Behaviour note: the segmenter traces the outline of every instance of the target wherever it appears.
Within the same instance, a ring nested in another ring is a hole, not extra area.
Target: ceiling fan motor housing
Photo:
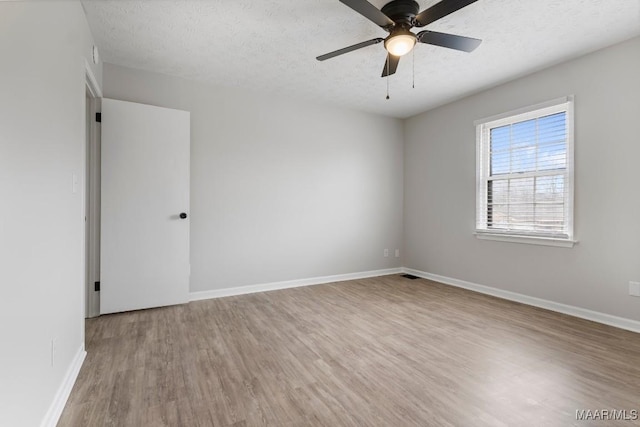
[[[406,29],[413,27],[415,17],[419,12],[419,4],[413,0],[394,0],[385,5],[381,10],[383,13],[396,23],[396,25]]]

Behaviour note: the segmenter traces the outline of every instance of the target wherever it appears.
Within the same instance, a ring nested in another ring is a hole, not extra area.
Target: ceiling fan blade
[[[443,0],[418,14],[415,18],[415,27],[422,27],[427,25],[469,5],[478,0]]]
[[[396,25],[390,18],[369,2],[365,0],[341,0],[339,1],[348,6],[357,12],[378,25],[383,28],[389,29]]]
[[[363,42],[347,47],[316,57],[317,61],[323,61],[346,53],[362,48],[375,44],[382,42],[385,39],[381,38],[378,38]]]
[[[387,54],[387,59],[385,63],[381,77],[386,77],[386,76],[394,74],[396,71],[399,63],[400,57],[389,54]]]
[[[431,31],[422,31],[416,35],[418,41],[422,43],[434,45],[467,52],[471,52],[477,48],[481,44],[482,40],[472,38],[449,34]]]

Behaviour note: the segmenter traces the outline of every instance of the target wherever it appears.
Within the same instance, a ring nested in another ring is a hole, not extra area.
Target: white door
[[[189,277],[189,209],[190,112],[182,111],[108,99],[102,100],[101,204],[101,271],[100,310],[102,314],[184,303],[188,301]]]

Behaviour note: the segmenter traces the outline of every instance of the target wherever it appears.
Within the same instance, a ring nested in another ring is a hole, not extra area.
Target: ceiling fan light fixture
[[[410,52],[414,47],[416,43],[416,36],[408,30],[403,30],[401,31],[393,32],[384,42],[385,49],[392,55],[397,56],[402,56]]]

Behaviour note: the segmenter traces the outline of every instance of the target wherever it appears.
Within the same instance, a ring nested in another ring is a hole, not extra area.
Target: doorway
[[[85,318],[97,317],[100,312],[100,294],[99,290],[100,272],[100,152],[100,123],[96,121],[96,113],[100,108],[102,94],[90,66],[86,62],[85,67],[86,74],[85,87],[85,116],[84,179],[84,231],[85,235],[84,246]]]

